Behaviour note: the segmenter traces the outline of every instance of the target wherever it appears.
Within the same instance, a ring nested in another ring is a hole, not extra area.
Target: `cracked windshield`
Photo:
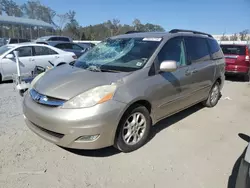
[[[134,1],[104,0],[0,0],[0,188],[167,188],[250,188],[250,112],[250,0],[191,0],[185,1],[175,0],[138,0]]]

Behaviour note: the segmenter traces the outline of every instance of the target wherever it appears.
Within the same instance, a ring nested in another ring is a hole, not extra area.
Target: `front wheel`
[[[218,82],[216,82],[213,86],[209,94],[208,98],[204,101],[203,100],[203,105],[210,108],[216,106],[216,105],[218,102],[220,98],[221,94],[220,90],[220,86]]]
[[[151,128],[151,120],[149,112],[146,107],[142,106],[136,106],[131,110],[127,111],[122,118],[118,127],[117,138],[116,138],[114,146],[121,151],[127,153],[127,152],[131,152],[138,149],[144,145],[147,142]]]

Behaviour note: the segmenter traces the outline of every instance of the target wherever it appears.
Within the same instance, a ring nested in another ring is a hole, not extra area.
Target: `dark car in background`
[[[34,42],[43,42],[56,41],[71,42],[72,42],[72,39],[70,37],[64,36],[43,36],[45,37],[41,37],[35,40],[37,41]]]
[[[225,56],[226,62],[226,75],[238,75],[243,76],[245,81],[249,81],[250,75],[249,64],[250,66],[249,55],[249,47],[248,45],[236,44],[220,44],[221,48]]]
[[[78,42],[77,44],[84,48],[88,50],[94,47],[96,45],[90,42]]]
[[[76,56],[79,57],[88,50],[88,49],[81,46],[75,43],[70,42],[54,41],[46,41],[44,42],[37,42],[35,43],[45,44],[58,48],[62,50],[75,53]]]

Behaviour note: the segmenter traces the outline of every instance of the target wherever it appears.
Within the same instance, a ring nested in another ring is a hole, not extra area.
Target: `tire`
[[[137,105],[127,111],[123,116],[118,126],[117,133],[114,145],[117,149],[125,153],[131,152],[136,150],[143,146],[147,141],[149,136],[152,125],[151,120],[150,114],[146,107],[139,105]],[[133,123],[133,119],[135,122],[137,117],[139,123]]]
[[[250,80],[250,75],[249,74],[245,74],[247,75],[244,75],[244,80],[245,82],[249,82]]]
[[[216,106],[221,96],[220,87],[219,83],[217,82],[216,82],[211,89],[209,94],[208,98],[204,101],[202,103],[205,107],[212,108],[212,107]]]
[[[250,167],[249,163],[247,163],[244,159],[243,157],[241,160],[241,161],[237,176],[235,188],[249,188],[250,186],[250,178],[249,173]]]

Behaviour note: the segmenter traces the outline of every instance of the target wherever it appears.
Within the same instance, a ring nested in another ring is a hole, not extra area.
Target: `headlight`
[[[95,88],[89,90],[71,99],[65,103],[64,104],[62,107],[63,108],[85,108],[94,106],[94,105],[103,103],[111,99],[112,99],[113,96],[116,89],[116,85],[106,85],[102,86],[99,86]]]

